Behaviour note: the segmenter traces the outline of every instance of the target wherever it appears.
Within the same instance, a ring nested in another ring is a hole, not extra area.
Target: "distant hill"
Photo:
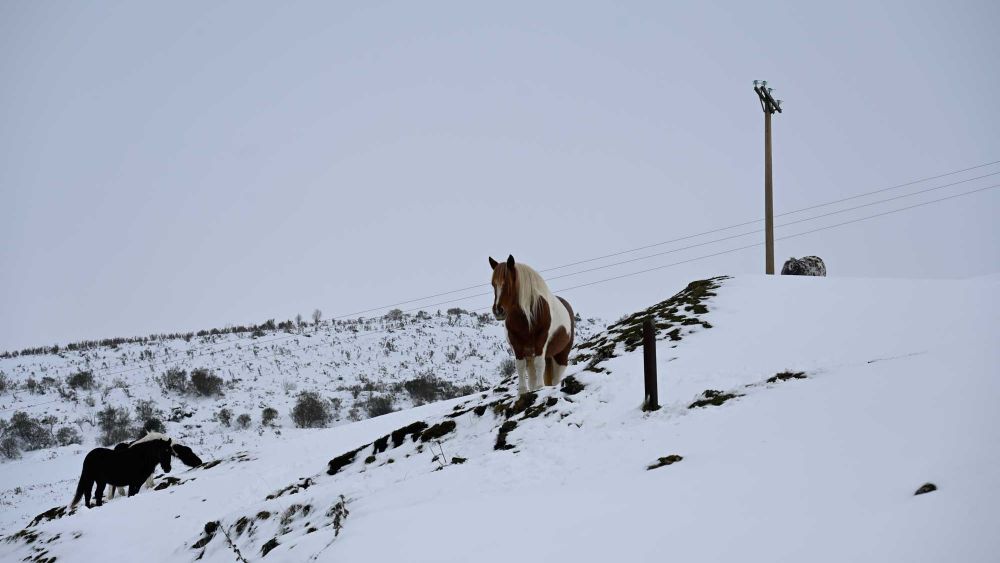
[[[511,357],[502,324],[487,316],[450,308],[449,312],[404,314],[396,310],[382,317],[314,323],[263,323],[248,330],[219,329],[179,335],[112,339],[58,348],[37,348],[30,354],[11,354],[0,360],[0,429],[7,448],[0,448],[0,463],[28,463],[55,455],[72,455],[106,442],[133,439],[150,418],[159,420],[169,434],[211,455],[225,453],[258,442],[263,435],[280,435],[297,427],[291,415],[301,392],[313,392],[323,401],[331,418],[323,426],[336,426],[390,412],[487,389],[500,380],[503,360]],[[23,501],[24,484],[4,481],[0,490],[0,506],[10,507]],[[31,489],[46,504],[65,494],[60,488],[52,489]],[[601,327],[597,320],[581,321],[579,331],[583,339]],[[190,381],[194,373],[204,374],[202,392]],[[264,424],[264,409],[274,409],[276,418]],[[35,425],[20,433],[13,432],[13,423]]]

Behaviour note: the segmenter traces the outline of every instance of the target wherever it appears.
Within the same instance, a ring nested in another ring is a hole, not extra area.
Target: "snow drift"
[[[584,343],[564,385],[517,398],[507,381],[486,392],[330,429],[305,432],[174,474],[176,481],[162,489],[69,514],[59,507],[0,541],[0,557],[7,559],[194,561],[509,561],[700,560],[785,561],[993,561],[1000,545],[994,530],[1000,510],[1000,420],[995,403],[1000,394],[1000,352],[996,346],[1000,276],[961,281],[921,281],[775,277],[718,278],[693,284],[671,299],[625,318]],[[634,346],[637,325],[655,314],[660,338],[657,352],[662,410],[642,413],[642,352]],[[937,490],[914,495],[927,482]]]

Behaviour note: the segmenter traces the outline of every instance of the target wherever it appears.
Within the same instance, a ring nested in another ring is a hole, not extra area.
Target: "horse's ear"
[[[514,270],[515,264],[514,257],[511,255],[509,255],[506,264],[507,264],[507,268],[512,271]]]
[[[489,262],[492,269],[495,269],[498,264],[498,262],[491,257],[489,257]]]

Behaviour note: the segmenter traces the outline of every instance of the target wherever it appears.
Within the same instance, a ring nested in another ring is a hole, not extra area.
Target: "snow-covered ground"
[[[37,513],[63,501],[78,476],[83,454],[100,444],[97,413],[109,406],[129,411],[135,426],[142,426],[134,407],[148,400],[171,436],[194,448],[203,458],[221,458],[299,433],[289,415],[300,391],[314,391],[329,402],[333,427],[369,417],[367,402],[371,397],[391,397],[393,410],[408,409],[427,398],[416,399],[402,387],[405,382],[428,375],[458,387],[489,388],[501,378],[498,366],[509,354],[502,324],[487,315],[436,312],[322,323],[289,332],[271,329],[253,338],[250,333],[226,334],[99,347],[86,350],[0,358],[0,373],[8,382],[9,389],[0,394],[0,419],[10,419],[18,410],[36,418],[55,416],[54,429],[69,427],[81,432],[82,444],[23,452],[20,460],[0,460],[0,531],[16,530]],[[222,396],[203,397],[164,389],[160,379],[168,369],[191,370],[204,368],[225,379]],[[71,389],[66,378],[84,370],[93,373],[95,383],[92,389]],[[586,337],[603,326],[591,318],[578,324],[581,337]],[[275,408],[279,418],[263,426],[262,409]],[[227,427],[216,418],[222,408],[231,411],[233,422]],[[247,429],[238,429],[235,420],[240,414],[250,415],[251,423]]]
[[[324,430],[302,430],[266,436],[242,455],[202,456],[221,463],[173,473],[182,483],[26,527],[0,541],[0,559],[207,561],[584,561],[996,561],[1000,540],[995,530],[1000,512],[1000,417],[994,404],[1000,396],[998,333],[1000,276],[956,281],[931,281],[766,277],[727,278],[694,299],[692,289],[656,309],[662,338],[657,349],[661,410],[642,413],[642,350],[625,351],[635,316],[609,328],[602,354],[591,354],[588,371],[577,365],[568,384],[516,400],[508,381],[482,393]],[[71,479],[81,457],[61,456],[2,474],[5,483],[36,467],[42,480]],[[688,408],[709,390],[719,405]],[[939,488],[922,496],[913,493],[928,481]],[[670,454],[683,459],[647,470]],[[800,374],[767,382],[779,373]]]

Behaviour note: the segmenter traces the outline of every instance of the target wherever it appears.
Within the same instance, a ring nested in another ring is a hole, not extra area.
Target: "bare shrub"
[[[192,371],[190,378],[193,392],[198,395],[205,396],[220,396],[223,394],[222,387],[224,382],[222,378],[203,368],[199,368]]]
[[[262,409],[261,422],[264,426],[271,425],[277,418],[279,414],[277,410],[271,407],[266,407]]]
[[[54,417],[46,417],[42,419],[37,419],[24,412],[14,412],[9,422],[5,422],[4,435],[4,441],[11,440],[2,447],[8,452],[3,455],[12,458],[19,457],[19,453],[12,455],[7,454],[14,449],[21,451],[30,451],[50,447],[55,444],[55,439],[52,434],[51,428],[45,428],[55,423]]]
[[[152,419],[160,419],[163,415],[162,411],[158,408],[153,400],[149,399],[135,401],[134,410],[137,421],[148,421]]]
[[[480,390],[476,387],[469,385],[458,385],[438,377],[429,372],[424,372],[415,378],[404,382],[403,387],[409,394],[415,405],[420,405],[441,400],[449,399],[470,394]]]
[[[325,427],[331,417],[327,402],[320,398],[317,393],[308,391],[302,391],[299,395],[291,413],[293,421],[297,427],[306,428]]]
[[[181,394],[185,394],[188,392],[189,382],[186,371],[178,368],[169,368],[161,377],[159,381],[162,388],[166,391],[172,391]]]
[[[227,408],[222,408],[216,415],[216,419],[223,425],[227,427],[231,426],[232,416],[232,412]]]
[[[394,412],[393,397],[390,395],[380,395],[370,394],[368,398],[361,402],[361,406],[366,412],[368,417],[371,418]]]
[[[57,431],[55,436],[56,440],[60,446],[67,446],[73,444],[82,444],[82,437],[77,429],[69,426],[64,426]]]
[[[155,417],[147,419],[143,426],[143,434],[152,432],[165,433],[166,429],[164,424],[160,418]]]
[[[245,429],[249,427],[251,423],[251,418],[249,414],[243,413],[238,416],[236,420],[237,426],[240,429]]]
[[[116,408],[110,405],[97,413],[98,424],[101,434],[99,438],[102,446],[110,446],[120,442],[129,441],[133,434],[131,417],[128,410],[124,408]]]
[[[0,455],[8,459],[19,459],[21,456],[21,451],[17,439],[13,436],[4,436],[0,441]]]
[[[80,371],[67,377],[67,384],[73,389],[91,390],[94,386],[95,382],[92,372],[88,371]]]
[[[504,358],[500,363],[500,377],[506,378],[512,376],[517,369],[517,365],[514,363],[514,358]]]

